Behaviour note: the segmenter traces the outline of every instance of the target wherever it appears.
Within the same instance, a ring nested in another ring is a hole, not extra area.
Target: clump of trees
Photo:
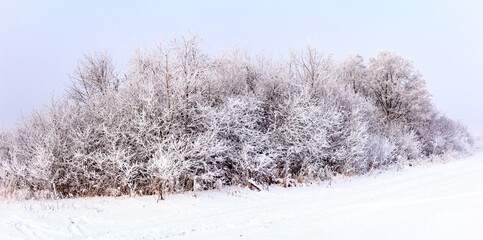
[[[96,53],[85,56],[73,73],[70,84],[64,96],[23,118],[11,129],[0,131],[0,184],[4,192],[26,191],[32,195],[43,193],[51,197],[69,197],[103,195],[116,196],[124,194],[158,194],[218,188],[229,185],[260,185],[281,184],[287,186],[299,182],[328,179],[335,174],[360,174],[398,161],[443,154],[449,151],[471,152],[473,140],[464,127],[439,113],[432,104],[423,79],[409,61],[391,52],[382,52],[367,61],[361,56],[350,56],[339,64],[330,56],[310,47],[291,54],[289,59],[277,61],[261,56],[252,56],[236,49],[210,57],[200,49],[199,39],[195,36],[161,43],[151,51],[137,51],[131,61],[129,71],[123,74],[118,73],[107,53]]]

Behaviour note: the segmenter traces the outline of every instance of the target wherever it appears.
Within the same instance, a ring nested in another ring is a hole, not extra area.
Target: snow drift
[[[230,186],[216,191],[182,193],[157,202],[154,196],[130,197],[100,197],[35,201],[37,200],[0,202],[0,239],[224,239],[374,239],[457,239],[476,240],[483,239],[483,219],[483,153],[465,159],[417,165],[400,169],[394,166],[380,174],[378,170],[362,176],[345,177],[341,175],[323,183],[293,188],[273,186],[267,191],[257,192]]]

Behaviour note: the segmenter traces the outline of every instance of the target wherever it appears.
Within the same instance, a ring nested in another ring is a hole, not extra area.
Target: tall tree
[[[360,93],[364,90],[362,85],[365,84],[367,76],[367,67],[363,57],[359,55],[352,56],[352,55],[344,60],[340,66],[339,75],[341,79],[345,84],[347,89],[351,89],[355,93]]]
[[[394,52],[384,51],[379,53],[377,57],[370,59],[366,87],[368,96],[374,100],[376,105],[380,110],[384,118],[388,122],[402,122],[411,124],[429,117],[432,112],[432,108],[430,100],[430,96],[426,89],[425,83],[420,73],[415,71],[411,62],[397,55]]]

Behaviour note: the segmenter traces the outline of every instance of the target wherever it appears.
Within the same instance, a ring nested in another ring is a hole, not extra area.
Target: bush
[[[391,53],[382,54],[367,67],[362,57],[351,58],[340,64],[334,63],[330,55],[324,55],[311,48],[296,54],[287,62],[260,57],[250,58],[236,50],[216,57],[209,57],[198,48],[198,39],[194,37],[161,44],[153,53],[138,51],[131,62],[131,70],[120,80],[107,53],[87,55],[76,70],[70,86],[65,96],[20,120],[13,129],[0,131],[0,183],[3,192],[10,194],[24,190],[32,195],[43,192],[49,197],[64,197],[135,194],[160,194],[173,192],[205,190],[230,185],[246,186],[254,182],[261,185],[280,184],[328,179],[334,174],[359,175],[402,159],[412,159],[427,155],[440,155],[448,151],[470,152],[473,144],[471,137],[463,126],[439,114],[430,103],[421,76],[414,71],[410,63]],[[383,86],[376,85],[392,70],[390,93],[385,98],[397,97],[393,105],[378,98]],[[402,73],[403,83],[396,79]],[[403,89],[409,89],[412,94],[406,94]],[[399,100],[404,102],[398,107]]]

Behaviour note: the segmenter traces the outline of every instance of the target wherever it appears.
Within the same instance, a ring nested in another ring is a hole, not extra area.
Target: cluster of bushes
[[[211,189],[229,185],[246,185],[253,183],[261,185],[284,184],[330,178],[333,174],[360,174],[397,161],[442,154],[448,151],[469,152],[472,147],[472,140],[464,127],[440,114],[433,106],[420,74],[415,71],[410,62],[390,52],[382,52],[367,62],[360,56],[350,57],[340,63],[310,47],[302,51],[291,53],[290,59],[277,61],[261,56],[254,57],[238,50],[224,52],[216,56],[209,56],[200,50],[198,40],[195,36],[162,43],[152,51],[137,51],[130,64],[129,71],[121,76],[115,69],[109,56],[104,53],[87,54],[72,74],[71,83],[64,96],[23,118],[13,128],[0,132],[0,185],[4,192],[26,191],[32,194],[43,192],[54,197],[136,194],[159,194],[183,191]]]

